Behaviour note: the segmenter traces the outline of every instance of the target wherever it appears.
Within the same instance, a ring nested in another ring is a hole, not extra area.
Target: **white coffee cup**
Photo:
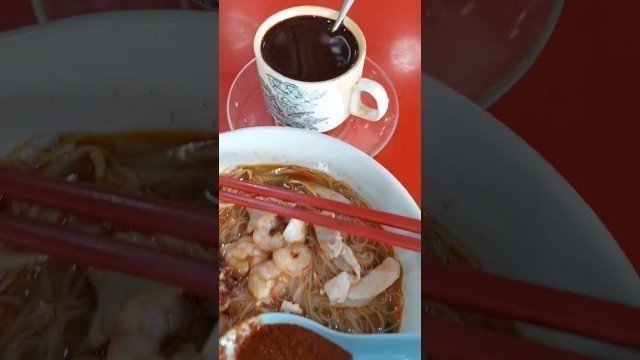
[[[338,12],[328,8],[313,6],[301,6],[283,10],[271,16],[258,28],[254,40],[254,50],[263,92],[269,112],[278,123],[287,126],[325,132],[332,130],[344,122],[351,114],[370,121],[379,121],[388,110],[389,98],[383,86],[376,82],[362,77],[366,54],[366,42],[361,29],[348,17],[344,19],[344,25],[356,38],[359,48],[358,59],[351,69],[339,76],[329,80],[313,82],[300,81],[289,78],[272,69],[264,60],[261,51],[263,38],[269,29],[282,21],[293,17],[313,15],[333,19],[337,18]],[[377,103],[377,109],[370,108],[361,102],[361,92],[369,93]]]

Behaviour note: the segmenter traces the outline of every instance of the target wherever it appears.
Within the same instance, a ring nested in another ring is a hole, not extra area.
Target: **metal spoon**
[[[334,24],[333,29],[332,27],[332,32],[334,32],[339,28],[343,21],[346,16],[347,13],[353,4],[354,4],[355,0],[344,0],[342,8],[339,14],[338,18]]]

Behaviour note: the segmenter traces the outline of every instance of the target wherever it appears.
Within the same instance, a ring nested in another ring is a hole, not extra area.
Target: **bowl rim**
[[[421,213],[419,207],[411,195],[397,178],[383,166],[370,156],[353,146],[338,139],[324,134],[302,129],[278,126],[263,126],[259,127],[253,127],[224,132],[219,134],[219,139],[220,143],[219,147],[221,151],[223,146],[222,142],[226,140],[230,137],[239,136],[244,133],[261,132],[265,132],[267,136],[274,133],[281,133],[287,136],[308,136],[318,138],[322,138],[327,144],[331,144],[342,147],[346,151],[347,155],[355,157],[355,160],[364,161],[376,171],[385,177],[396,189],[402,193],[403,199],[411,203],[417,210],[419,215]]]
[[[198,11],[193,11],[174,9],[137,9],[135,10],[118,10],[102,12],[81,14],[57,19],[43,23],[36,23],[21,27],[0,32],[0,46],[2,41],[13,41],[11,40],[24,41],[23,37],[36,35],[53,30],[59,31],[74,30],[74,27],[87,25],[96,26],[95,21],[99,22],[116,23],[125,22],[125,25],[132,25],[147,26],[151,24],[160,24],[168,21],[173,22],[185,22],[200,21],[204,23],[211,23],[217,25],[218,16],[218,12]]]

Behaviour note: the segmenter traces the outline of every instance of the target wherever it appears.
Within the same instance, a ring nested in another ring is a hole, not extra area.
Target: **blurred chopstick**
[[[255,198],[249,195],[242,195],[237,193],[233,193],[223,190],[219,190],[219,201],[225,202],[260,210],[275,214],[279,216],[293,218],[347,233],[389,245],[402,248],[416,252],[421,252],[421,239],[412,237],[369,226],[338,219],[315,212],[303,209],[280,205],[270,201]],[[268,197],[276,198],[273,195]]]
[[[91,266],[124,273],[134,276],[143,277],[184,289],[190,293],[212,299],[218,299],[218,277],[215,273],[217,267],[205,262],[183,257],[146,246],[128,243],[105,237],[74,231],[59,225],[50,224],[7,213],[0,213],[0,241],[24,249],[49,255],[57,259],[84,266]]]
[[[502,359],[535,360],[546,359],[581,360],[589,360],[594,358],[546,346],[515,337],[443,320],[424,316],[423,321],[426,325],[426,336],[427,342],[426,347],[429,355],[437,359],[491,360]]]
[[[155,198],[124,194],[88,184],[68,182],[33,173],[4,168],[0,168],[0,200],[18,200],[107,222],[141,232],[171,235],[206,245],[217,245],[217,226],[213,212]],[[188,258],[142,245],[128,243],[107,237],[87,233],[7,213],[0,213],[0,241],[27,250],[49,255],[57,259],[80,265],[97,267],[155,280],[170,285],[180,287],[191,293],[213,299],[218,295],[218,283],[217,268],[212,264]]]
[[[423,275],[422,294],[427,298],[477,312],[530,323],[573,333],[629,347],[640,349],[640,308],[625,305],[509,279],[502,278],[466,268],[449,266],[428,261],[423,264]]]
[[[329,211],[351,217],[416,233],[421,233],[421,219],[414,219],[363,207],[356,206],[322,198],[303,194],[288,190],[239,180],[228,177],[220,176],[218,185],[244,191],[249,193],[297,203],[312,207],[318,209]]]
[[[0,194],[14,200],[19,200],[109,222],[143,232],[164,234],[186,239],[206,245],[217,245],[217,223],[213,210],[209,211],[174,202],[152,197],[124,194],[92,185],[77,182],[73,183],[33,173],[19,171],[0,167]]]

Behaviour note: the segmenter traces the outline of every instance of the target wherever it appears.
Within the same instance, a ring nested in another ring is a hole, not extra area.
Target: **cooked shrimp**
[[[88,344],[94,348],[96,348],[105,343],[112,334],[118,314],[131,299],[134,299],[146,293],[155,292],[169,289],[163,285],[152,281],[114,272],[92,268],[87,271],[90,280],[93,285],[98,301],[96,312],[90,326],[88,333]]]
[[[302,275],[308,271],[312,264],[312,252],[304,243],[294,243],[283,248],[277,250],[273,252],[273,261],[278,269],[287,275],[294,277]]]
[[[258,248],[264,251],[270,252],[281,248],[284,244],[283,235],[279,232],[275,231],[278,227],[280,223],[278,217],[273,214],[267,214],[258,219],[253,234],[253,239]]]
[[[246,232],[250,234],[252,232],[253,232],[256,226],[258,220],[262,217],[270,214],[266,212],[265,211],[247,208],[247,211],[249,215],[250,220],[247,226]]]
[[[244,236],[239,240],[227,249],[224,255],[225,259],[230,266],[233,267],[237,275],[243,276],[254,266],[267,260],[268,254],[257,247],[250,236]]]
[[[257,265],[251,270],[248,279],[248,289],[253,296],[258,300],[268,304],[271,302],[271,291],[281,274],[280,270],[275,265],[274,261],[270,260]]]
[[[135,298],[127,303],[117,316],[109,345],[107,356],[108,360],[164,359],[160,353],[160,344],[165,337],[180,328],[185,321],[185,311],[180,293],[174,290],[150,293]]]
[[[281,276],[272,288],[270,292],[270,295],[272,299],[276,299],[281,297],[285,295],[287,291],[288,282],[288,278],[283,276]]]

